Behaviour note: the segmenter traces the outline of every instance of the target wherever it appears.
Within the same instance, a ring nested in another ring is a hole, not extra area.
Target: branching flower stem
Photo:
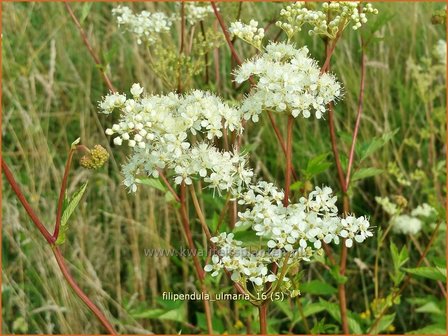
[[[365,80],[365,62],[364,43],[361,36],[361,67],[360,90],[358,104],[356,121],[353,133],[348,165],[347,172],[345,175],[341,163],[338,150],[334,122],[334,108],[332,102],[328,106],[329,112],[328,117],[331,145],[337,169],[339,183],[343,193],[343,211],[346,216],[350,210],[350,203],[347,193],[350,182],[350,175],[354,159],[354,151],[358,134],[363,107]],[[342,328],[345,334],[349,334],[345,285],[343,282],[338,285],[338,294]],[[326,41],[325,50],[327,56],[321,71],[322,73],[329,71],[331,58],[341,34],[339,32],[330,47]],[[344,240],[341,247],[339,267],[339,272],[341,276],[345,276],[348,251]],[[325,246],[326,255],[331,255],[329,247]],[[342,28],[338,31],[342,32]]]
[[[208,293],[205,285],[205,273],[201,265],[193,239],[192,234],[190,227],[190,223],[188,214],[187,209],[187,201],[186,196],[187,188],[185,184],[186,183],[182,183],[180,189],[180,211],[181,219],[187,241],[187,243],[193,257],[193,261],[195,268],[197,276],[201,285],[201,289],[204,293]],[[207,327],[209,334],[213,334],[212,319],[211,313],[210,304],[208,300],[204,300],[204,309],[206,317]]]
[[[51,235],[44,225],[42,223],[26,199],[19,186],[15,180],[9,168],[2,157],[1,160],[1,164],[2,170],[8,182],[30,218],[50,246],[60,269],[64,277],[76,294],[86,305],[98,319],[107,331],[108,333],[116,335],[115,329],[98,307],[94,304],[78,285],[70,273],[68,268],[59,248],[55,243],[56,239],[55,236]],[[68,163],[66,167],[70,167]]]

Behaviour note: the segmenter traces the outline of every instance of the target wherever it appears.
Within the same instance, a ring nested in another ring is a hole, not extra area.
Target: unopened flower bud
[[[81,158],[80,161],[81,166],[88,169],[93,169],[95,170],[101,168],[107,161],[109,157],[109,153],[107,152],[105,148],[100,145],[95,145],[92,150]]]

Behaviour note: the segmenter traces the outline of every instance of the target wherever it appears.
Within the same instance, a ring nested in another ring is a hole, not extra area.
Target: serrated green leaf
[[[440,315],[443,313],[439,306],[434,302],[427,302],[427,303],[416,309],[415,310],[416,312],[421,313],[426,313]]]
[[[384,134],[380,137],[375,138],[370,141],[370,143],[366,144],[361,148],[360,153],[361,151],[360,156],[361,156],[360,161],[364,160],[369,156],[382,147],[393,138],[398,131],[400,129],[396,129],[396,130],[389,132],[388,132]]]
[[[60,228],[59,232],[58,237],[55,243],[59,246],[65,242],[66,234],[69,226],[68,221],[71,216],[78,205],[85,191],[88,184],[87,182],[81,186],[79,190],[74,193],[71,199],[64,200],[63,207],[63,212],[61,217]]]
[[[403,268],[404,271],[411,274],[423,277],[430,279],[435,280],[446,282],[446,268],[434,267],[421,267],[417,268]]]
[[[329,168],[332,164],[332,162],[328,161],[327,158],[329,154],[330,153],[323,153],[313,158],[309,161],[308,162],[306,168],[305,167],[304,173],[308,179],[318,174],[323,172]]]
[[[358,170],[353,174],[351,179],[353,182],[359,180],[378,175],[382,173],[383,171],[383,169],[373,168],[375,167],[370,167],[368,168],[362,168]]]
[[[421,335],[446,335],[447,331],[446,327],[442,324],[433,324],[424,327],[420,329],[414,330],[406,334]]]
[[[147,185],[152,187],[158,190],[163,192],[167,192],[167,188],[165,186],[159,179],[155,178],[144,178],[140,179],[140,178],[136,180],[137,183]]]
[[[310,294],[319,295],[331,295],[336,293],[337,289],[330,285],[324,282],[317,280],[311,280],[313,281],[306,282],[302,284],[301,283],[300,290],[301,292]]]

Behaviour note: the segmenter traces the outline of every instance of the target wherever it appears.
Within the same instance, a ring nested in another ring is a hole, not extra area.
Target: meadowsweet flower
[[[186,16],[186,20],[188,24],[193,25],[197,23],[198,22],[205,20],[209,15],[214,13],[213,8],[209,5],[208,4],[204,5],[193,2],[186,2],[185,7]]]
[[[289,39],[297,32],[302,30],[303,25],[309,25],[313,28],[309,30],[309,35],[318,35],[325,36],[331,39],[336,38],[337,34],[351,24],[353,30],[357,30],[368,21],[367,14],[378,14],[378,10],[373,8],[370,3],[365,4],[359,11],[359,2],[352,2],[324,2],[320,4],[320,9],[312,9],[307,6],[306,2],[296,2],[287,6],[280,11],[281,19],[275,24],[285,31]]]
[[[135,35],[137,39],[137,43],[140,44],[144,42],[151,45],[159,41],[161,33],[165,33],[169,31],[174,20],[173,16],[169,17],[164,12],[159,12],[151,13],[147,11],[143,11],[135,15],[130,8],[126,6],[118,6],[112,10],[112,13],[116,18],[119,27],[124,27],[129,32]]]
[[[237,109],[230,106],[211,93],[196,90],[184,95],[175,94],[146,96],[142,87],[138,84],[133,84],[131,90],[132,98],[128,98],[124,95],[112,94],[105,97],[99,105],[100,109],[103,113],[109,113],[114,109],[120,110],[120,118],[118,122],[106,130],[106,134],[115,136],[114,144],[118,145],[127,144],[131,148],[132,154],[128,162],[123,168],[123,173],[125,177],[124,184],[132,191],[136,190],[139,176],[144,175],[158,177],[160,169],[170,169],[174,175],[174,181],[177,185],[182,183],[191,184],[194,178],[201,177],[213,189],[219,193],[223,191],[238,191],[251,180],[253,174],[251,169],[246,167],[246,157],[238,153],[221,151],[211,145],[210,141],[223,136],[223,132],[242,132],[241,112]],[[197,140],[194,144],[190,141],[190,136],[196,136]],[[120,97],[118,104],[115,97]]]
[[[301,116],[308,119],[313,111],[317,119],[321,118],[326,110],[326,104],[335,100],[342,95],[340,84],[333,75],[328,73],[320,74],[320,69],[316,61],[308,56],[308,48],[297,49],[290,44],[270,42],[262,55],[244,63],[235,73],[236,82],[241,83],[252,76],[258,78],[258,83],[252,90],[251,94],[243,101],[241,109],[246,120],[251,119],[255,122],[259,120],[259,114],[264,110],[270,110],[281,113],[290,113],[295,117]]]
[[[415,217],[419,217],[428,218],[437,215],[437,213],[436,209],[435,209],[426,203],[423,203],[411,211],[411,215]]]
[[[232,36],[235,36],[239,38],[252,45],[258,49],[261,49],[262,42],[265,33],[263,28],[258,28],[258,22],[252,19],[249,24],[245,24],[239,21],[231,23],[229,30]]]
[[[248,228],[253,230],[255,235],[260,237],[260,249],[256,251],[249,251],[241,241],[235,241],[231,233],[223,233],[219,236],[213,237],[211,241],[218,246],[218,257],[214,259],[212,264],[206,266],[205,270],[215,276],[223,269],[233,272],[233,279],[243,285],[248,281],[261,290],[267,282],[274,282],[278,280],[275,274],[268,274],[269,265],[273,263],[282,264],[285,258],[285,253],[289,253],[288,265],[292,266],[302,261],[309,261],[317,254],[321,253],[322,243],[339,243],[340,238],[345,238],[346,247],[352,247],[354,242],[362,243],[366,239],[372,236],[368,219],[362,216],[358,218],[352,215],[342,218],[337,215],[336,198],[329,187],[316,188],[306,197],[302,197],[298,203],[284,207],[282,200],[285,194],[271,183],[261,181],[256,184],[248,185],[247,190],[237,195],[238,203],[246,207],[245,211],[238,214],[237,228]],[[287,278],[280,281],[289,283]]]
[[[414,235],[420,232],[422,228],[422,222],[418,218],[414,217],[404,214],[404,215],[397,216],[392,218],[391,220],[391,224],[394,232],[404,234]]]

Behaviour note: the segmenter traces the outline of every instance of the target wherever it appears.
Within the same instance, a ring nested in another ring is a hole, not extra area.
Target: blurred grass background
[[[109,165],[99,172],[90,173],[75,165],[70,178],[69,192],[73,192],[82,181],[89,180],[87,195],[72,220],[68,241],[62,248],[75,277],[94,302],[107,311],[121,333],[157,333],[197,332],[203,321],[201,304],[193,302],[172,306],[160,300],[162,291],[182,292],[195,288],[194,274],[187,260],[165,257],[147,258],[142,251],[146,248],[169,248],[185,246],[175,213],[158,190],[142,188],[134,195],[129,195],[122,185],[119,167],[126,157],[125,149],[112,150],[103,131],[113,123],[97,113],[97,102],[108,92],[100,75],[62,3],[3,3],[3,48],[2,153],[32,205],[51,231],[54,221],[59,187],[69,146],[79,136],[88,147],[99,142],[112,154]],[[376,3],[380,12],[375,40],[367,50],[367,74],[364,111],[358,143],[367,143],[374,137],[398,129],[394,139],[363,162],[363,167],[373,167],[386,170],[381,175],[356,182],[351,190],[353,211],[372,215],[371,221],[376,228],[385,227],[388,221],[374,201],[375,196],[404,195],[412,208],[426,201],[444,213],[439,197],[445,194],[444,156],[445,97],[443,92],[429,103],[418,95],[419,81],[412,77],[407,64],[412,60],[417,63],[424,57],[431,57],[436,40],[445,39],[444,26],[433,26],[430,21],[434,10],[444,8],[442,3]],[[59,272],[50,250],[33,226],[7,184],[3,179],[2,268],[2,333],[100,333],[102,329],[93,316],[73,294]],[[132,83],[139,82],[150,92],[165,92],[169,90],[148,67],[147,55],[129,35],[120,33],[110,13],[115,4],[105,3],[72,4],[94,48],[99,53],[116,88],[127,92]],[[335,107],[340,151],[347,154],[350,144],[350,133],[354,124],[359,88],[360,36],[348,29],[336,50],[331,68],[345,86],[345,99]],[[260,124],[247,130],[245,143],[251,151],[252,165],[264,179],[282,182],[283,156],[266,117]],[[371,266],[374,260],[376,242],[375,238],[349,251],[348,309],[359,313],[366,310],[366,301],[372,300]],[[407,301],[405,297],[441,297],[433,281],[414,280],[395,310],[397,317],[390,332],[403,333],[430,324],[432,314],[416,312],[416,303]],[[327,122],[298,122],[295,130],[294,166],[303,168],[312,157],[331,151]],[[215,57],[210,57],[211,88],[229,99],[239,99],[242,93],[235,93],[230,76],[231,63],[228,48],[223,43]],[[234,333],[248,332],[244,324],[251,324],[254,309],[244,304],[223,303],[214,307],[215,323],[224,325],[222,330]],[[241,14],[244,21],[254,17],[265,25],[276,17],[283,3],[243,3]],[[387,169],[389,163],[395,163],[407,180],[417,168],[424,172],[424,178],[410,186],[402,186]],[[308,45],[313,57],[322,60],[323,42],[303,32],[296,42]],[[279,332],[289,331],[287,315],[281,306],[271,306],[271,315],[275,317],[274,327]],[[380,265],[380,292],[386,296],[390,287],[388,276],[390,260],[385,253]],[[439,263],[445,260],[444,230],[427,258]],[[136,9],[180,11],[173,3],[138,3],[129,5]],[[333,165],[314,182],[329,185],[337,190],[336,170]],[[221,11],[227,22],[233,21],[239,9],[239,3],[221,4]],[[394,235],[396,244],[409,246],[412,266],[418,260],[419,254],[407,237]],[[222,201],[205,197],[209,219],[218,216]],[[317,264],[306,268],[305,278],[329,279]],[[327,323],[338,324],[325,311],[310,315],[308,323],[312,326],[325,318]],[[237,51],[247,57],[253,55],[253,51],[237,40]],[[197,76],[191,87],[204,88],[203,76]],[[428,240],[430,229],[417,238],[423,247]],[[358,258],[370,268],[366,271],[358,267],[353,258]],[[206,26],[220,31],[214,19],[210,17]],[[197,242],[201,240],[199,224],[194,222]],[[318,296],[305,295],[304,302],[318,301]],[[302,322],[289,330],[304,333]],[[155,308],[176,313],[166,316],[158,314]],[[279,29],[271,27],[267,36],[275,37]],[[214,76],[215,63],[219,65],[220,81]],[[178,37],[174,30],[171,38],[177,45]],[[335,303],[336,296],[332,295],[326,298]],[[285,121],[278,117],[278,123],[283,126]]]

